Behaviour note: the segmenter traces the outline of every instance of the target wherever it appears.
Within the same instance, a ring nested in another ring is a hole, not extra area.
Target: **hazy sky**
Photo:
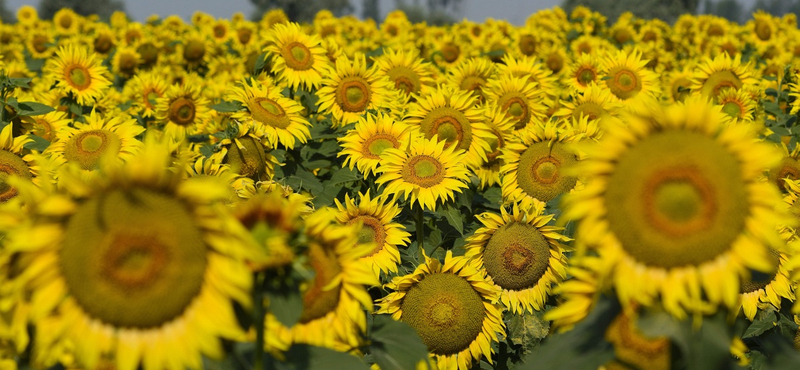
[[[194,11],[200,10],[220,18],[230,18],[232,13],[242,11],[248,18],[253,9],[250,0],[124,0],[129,15],[135,20],[144,21],[149,15],[156,14],[163,16],[174,14],[181,16],[184,20],[188,20]],[[478,22],[482,22],[487,18],[505,19],[514,24],[522,24],[528,16],[538,10],[552,7],[561,3],[561,0],[463,0],[461,14],[468,19]],[[26,4],[38,6],[39,0],[7,0],[6,5],[14,14],[19,7]],[[394,7],[395,0],[380,0],[381,13],[385,14]],[[360,8],[362,0],[350,0],[354,7]],[[356,15],[361,14],[357,9]],[[419,2],[424,4],[425,0]]]

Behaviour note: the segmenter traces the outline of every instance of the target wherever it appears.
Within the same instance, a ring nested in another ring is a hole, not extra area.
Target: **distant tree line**
[[[742,4],[735,0],[704,0],[701,12],[705,14],[711,14],[719,16],[735,22],[744,22],[751,17],[754,12],[762,10],[775,16],[782,16],[788,13],[800,14],[800,0],[758,0],[750,9],[746,9]]]

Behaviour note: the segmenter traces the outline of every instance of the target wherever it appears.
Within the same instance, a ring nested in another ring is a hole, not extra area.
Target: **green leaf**
[[[282,370],[324,370],[337,369],[360,370],[370,370],[369,366],[353,355],[326,348],[300,344],[295,344],[285,353],[286,361],[278,362],[273,359],[273,363],[268,364],[268,368]]]
[[[521,346],[521,354],[526,355],[531,351],[538,347],[540,341],[548,336],[550,328],[549,322],[543,319],[543,312],[537,312],[533,315],[526,315],[514,314],[507,312],[510,318],[507,322],[508,332],[508,338],[513,344]]]
[[[774,126],[770,128],[775,134],[782,136],[787,136],[791,135],[791,131],[786,128],[782,126]]]
[[[393,320],[389,315],[375,315],[374,320],[373,329],[371,333],[371,344],[370,349],[374,359],[382,370],[398,370],[415,369],[418,362],[427,360],[428,354],[427,347],[413,328],[405,323]]]
[[[295,289],[294,290],[284,289],[286,290],[271,291],[267,291],[265,295],[269,300],[268,310],[285,326],[290,327],[297,323],[301,316],[303,309],[303,300],[299,290]]]
[[[29,84],[32,80],[32,78],[8,78],[9,85],[14,87],[29,88]]]
[[[352,170],[348,168],[342,168],[333,173],[330,180],[327,183],[328,186],[338,186],[348,184],[362,179],[360,174],[356,169]]]
[[[777,322],[774,311],[760,311],[755,318],[752,324],[746,330],[742,337],[744,339],[753,337],[758,336],[769,330],[773,328],[777,325]]]
[[[253,73],[254,76],[259,74],[259,72],[263,70],[266,64],[267,60],[267,56],[266,52],[264,52],[257,57]]]
[[[502,193],[500,187],[491,187],[483,192],[482,196],[491,203],[490,204],[495,206],[495,208],[499,206],[502,202]]]
[[[242,107],[242,104],[240,102],[236,102],[222,101],[222,102],[212,105],[211,104],[211,108],[219,112],[226,113],[230,113],[239,111]]]
[[[439,215],[444,216],[448,223],[452,226],[463,236],[463,222],[462,215],[459,208],[446,203],[441,209],[436,212]]]
[[[19,108],[17,112],[19,116],[33,116],[46,114],[56,110],[48,105],[34,102],[18,102],[18,108]]]
[[[43,138],[35,135],[29,134],[28,137],[34,140],[23,145],[24,149],[34,150],[42,152],[50,145],[50,142]]]
[[[323,191],[324,187],[318,178],[312,173],[302,169],[298,168],[294,175],[287,177],[287,184],[291,186],[294,190],[305,189],[309,191],[315,195]]]

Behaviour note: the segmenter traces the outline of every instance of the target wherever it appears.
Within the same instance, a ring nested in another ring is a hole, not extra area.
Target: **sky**
[[[123,0],[129,15],[136,21],[144,21],[149,15],[156,14],[163,16],[175,14],[180,16],[185,20],[190,19],[192,13],[197,9],[219,18],[229,18],[235,12],[242,12],[248,17],[254,8],[249,0]],[[472,21],[483,22],[486,18],[505,19],[514,24],[521,25],[529,15],[541,9],[549,8],[560,4],[562,0],[463,0],[461,12],[462,16]],[[37,7],[40,0],[6,0],[7,8],[15,13],[19,7],[26,4]],[[380,9],[383,15],[394,8],[395,0],[380,0]],[[360,14],[361,0],[350,0],[356,10],[356,15]],[[407,2],[413,4],[413,0]],[[419,3],[425,4],[424,0]]]

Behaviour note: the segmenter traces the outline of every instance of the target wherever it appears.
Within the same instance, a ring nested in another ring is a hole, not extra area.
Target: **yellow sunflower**
[[[16,17],[17,21],[21,24],[29,26],[39,21],[38,13],[35,7],[28,5],[24,5],[17,9]],[[6,20],[7,22],[11,20]]]
[[[567,267],[567,274],[571,277],[553,288],[553,292],[559,295],[559,302],[557,306],[545,313],[544,319],[552,322],[552,327],[560,332],[570,330],[577,323],[583,320],[594,308],[600,296],[604,278],[600,270],[604,270],[600,259],[594,256],[573,256],[570,259],[571,266]]]
[[[792,272],[788,267],[789,255],[774,250],[770,250],[770,256],[774,266],[774,275],[765,275],[764,280],[759,280],[743,281],[741,288],[741,298],[740,305],[744,313],[748,320],[753,321],[758,310],[762,310],[772,307],[777,310],[781,310],[781,305],[783,298],[791,301],[795,301],[795,284],[791,279]],[[795,188],[800,191],[800,186]]]
[[[133,102],[133,109],[139,113],[143,117],[155,117],[157,100],[165,95],[170,86],[162,77],[155,73],[137,73],[133,78],[126,83],[123,93],[125,97]]]
[[[142,62],[141,56],[133,46],[119,46],[116,50],[111,62],[112,72],[123,77],[128,78],[137,74],[138,67]]]
[[[380,112],[376,115],[368,114],[365,118],[358,121],[354,128],[350,129],[344,137],[337,138],[342,148],[336,157],[345,156],[344,166],[348,166],[352,170],[355,166],[362,173],[365,178],[370,174],[377,174],[376,170],[381,161],[380,155],[388,148],[398,149],[407,148],[410,136],[409,126],[390,115]]]
[[[515,58],[509,55],[505,55],[502,60],[502,63],[497,65],[498,74],[503,75],[510,74],[515,77],[523,77],[535,83],[537,88],[549,96],[554,96],[558,95],[558,89],[557,80],[550,70],[546,67],[535,57],[519,57]]]
[[[56,52],[54,32],[49,28],[44,28],[39,27],[31,29],[26,38],[26,42],[25,44],[26,48],[33,58],[40,59],[48,59]]]
[[[493,137],[486,139],[489,143],[490,148],[487,152],[487,160],[479,166],[471,169],[480,181],[479,188],[484,189],[500,182],[500,169],[504,163],[500,157],[503,149],[509,142],[514,140],[514,123],[503,110],[494,103],[490,103],[485,106],[483,110],[486,124],[491,132]]]
[[[581,158],[566,144],[576,138],[570,133],[561,132],[556,126],[554,122],[550,121],[545,124],[537,124],[529,127],[522,135],[520,140],[509,143],[503,150],[500,158],[504,163],[500,170],[501,176],[502,195],[505,203],[518,202],[522,203],[523,209],[535,204],[548,202],[560,195],[571,191],[576,185],[578,181],[577,177],[564,170],[577,164]]]
[[[657,75],[651,71],[645,68],[647,61],[642,59],[642,54],[638,49],[630,53],[621,50],[613,53],[610,53],[604,61],[603,66],[604,84],[612,93],[616,97],[621,101],[625,101],[640,96],[658,97],[660,88]]]
[[[80,16],[75,11],[70,8],[62,8],[53,15],[53,22],[54,28],[59,35],[74,35],[78,33],[81,26],[82,20]]]
[[[486,85],[485,94],[487,100],[498,105],[501,109],[514,123],[514,129],[519,130],[523,129],[531,123],[543,120],[547,109],[543,104],[544,96],[541,91],[537,89],[535,83],[525,78],[508,75],[501,75],[499,78],[493,79]]]
[[[296,89],[301,86],[308,88],[315,88],[319,86],[322,80],[322,74],[329,62],[325,56],[326,50],[321,47],[321,40],[315,35],[306,35],[298,24],[292,22],[273,25],[271,29],[267,40],[268,44],[265,50],[273,56],[272,72],[276,74],[286,81],[290,87]]]
[[[429,140],[422,138],[414,139],[409,143],[409,147],[400,149],[390,148],[385,149],[381,155],[381,163],[376,171],[381,176],[374,182],[378,185],[385,185],[383,192],[387,194],[396,194],[406,199],[411,198],[411,208],[417,202],[422,209],[435,210],[437,204],[440,199],[445,201],[454,199],[454,193],[468,187],[467,183],[469,171],[463,163],[465,156],[464,151],[451,146],[445,149],[445,142],[440,140],[434,135],[433,139]]]
[[[395,104],[398,100],[398,91],[393,89],[387,77],[374,65],[368,69],[364,54],[358,53],[352,60],[344,55],[337,58],[334,67],[326,71],[328,77],[324,78],[317,93],[319,100],[319,113],[324,114],[329,114],[333,117],[331,125],[335,128],[357,122],[368,109],[378,111],[395,110]]]
[[[211,117],[210,107],[210,102],[206,98],[201,96],[199,89],[192,84],[185,84],[181,86],[173,85],[166,91],[162,97],[156,99],[156,117],[159,122],[164,124],[163,133],[174,141],[183,141],[187,134],[193,134],[203,130],[208,121]]]
[[[586,176],[589,181],[585,188],[565,198],[564,219],[579,220],[576,238],[582,245],[595,249],[605,262],[619,300],[624,306],[636,301],[645,306],[654,304],[659,296],[666,311],[679,318],[685,318],[687,310],[694,314],[713,311],[721,304],[734,309],[739,299],[740,281],[748,279],[750,270],[768,272],[775,267],[768,259],[769,247],[780,249],[784,243],[776,231],[777,225],[794,224],[786,212],[776,208],[781,201],[776,188],[759,180],[762,170],[780,161],[780,154],[770,145],[755,141],[749,125],[726,126],[725,114],[702,98],[690,97],[683,103],[664,108],[654,101],[624,119],[627,126],[607,127],[601,143],[584,147],[589,159],[578,164],[573,171]]]
[[[466,256],[474,260],[477,268],[485,270],[492,283],[501,289],[500,300],[506,309],[516,314],[530,313],[543,310],[548,297],[552,292],[553,286],[558,285],[566,276],[567,258],[564,254],[565,246],[560,243],[571,240],[559,233],[563,228],[546,225],[552,221],[554,215],[543,215],[544,207],[536,206],[521,210],[518,203],[514,203],[510,212],[502,206],[500,215],[489,212],[478,215],[477,219],[484,225],[466,240]]]
[[[800,180],[800,145],[796,145],[790,152],[785,143],[781,143],[783,151],[783,157],[778,165],[770,169],[767,177],[769,182],[776,185],[783,193],[788,191],[785,180]]]
[[[602,65],[600,61],[596,56],[586,53],[577,57],[571,64],[570,70],[567,75],[570,88],[578,92],[584,92],[593,84],[600,83]]]
[[[228,92],[227,98],[236,102],[240,102],[245,109],[234,113],[232,117],[244,125],[243,131],[251,126],[257,136],[264,137],[270,146],[275,147],[282,145],[286,148],[293,148],[297,141],[305,144],[310,137],[310,123],[302,113],[304,109],[299,103],[283,96],[280,92],[278,87],[272,85],[272,80],[260,81],[249,79],[243,81]]]
[[[667,337],[649,337],[643,334],[635,324],[639,314],[634,310],[627,311],[623,310],[615,317],[607,328],[605,334],[605,339],[613,345],[615,357],[611,366],[606,365],[606,369],[615,369],[614,364],[627,364],[621,368],[626,369],[628,365],[635,369],[660,370],[670,370],[672,366],[672,347],[671,340]]]
[[[716,103],[722,107],[722,111],[728,115],[736,123],[745,123],[754,121],[755,118],[754,113],[758,103],[744,90],[724,89],[717,97]]]
[[[571,100],[563,101],[561,106],[554,114],[555,117],[566,118],[570,117],[575,120],[579,120],[584,117],[591,121],[601,121],[608,118],[617,116],[622,107],[622,103],[607,89],[595,84],[591,84],[583,93],[573,94]]]
[[[668,72],[664,76],[663,83],[662,83],[664,94],[670,103],[681,102],[691,94],[692,80],[693,73],[691,68],[684,68],[682,69],[678,69]]]
[[[407,97],[411,97],[415,94],[422,94],[427,89],[436,85],[433,79],[433,66],[419,57],[418,52],[402,49],[389,49],[384,51],[384,54],[374,59],[375,63],[383,74],[387,76],[394,85],[396,89],[404,93]]]
[[[505,328],[502,319],[501,310],[497,303],[500,295],[499,289],[490,283],[484,272],[480,270],[466,257],[453,257],[451,251],[448,251],[443,264],[438,260],[425,257],[425,263],[418,266],[413,273],[403,276],[398,276],[384,286],[393,291],[379,301],[379,314],[391,314],[393,319],[407,323],[415,329],[436,360],[438,369],[455,370],[471,370],[472,364],[484,358],[491,363],[492,345],[503,337]]]
[[[250,304],[251,274],[242,259],[252,253],[245,245],[245,230],[220,225],[235,225],[226,207],[220,203],[230,192],[212,177],[182,180],[182,173],[168,169],[171,159],[165,145],[146,139],[147,145],[135,159],[123,164],[107,161],[99,181],[83,182],[67,167],[63,167],[61,177],[70,179],[61,187],[38,192],[22,179],[14,183],[30,200],[26,215],[29,220],[8,231],[2,254],[15,254],[31,263],[14,278],[14,283],[25,292],[31,306],[30,318],[36,329],[33,360],[48,367],[58,362],[59,348],[69,346],[80,368],[94,368],[104,362],[120,370],[175,368],[202,368],[203,356],[220,359],[225,353],[220,339],[243,340],[244,333],[237,323],[233,300],[246,307]]]
[[[495,74],[495,65],[488,59],[475,57],[466,59],[447,69],[447,78],[448,84],[458,90],[470,92],[477,96],[479,101],[485,101],[484,89],[487,83]]]
[[[146,130],[139,125],[136,120],[128,116],[118,115],[103,115],[94,111],[91,114],[84,116],[86,123],[75,122],[73,127],[65,127],[56,133],[56,140],[43,153],[51,156],[58,165],[68,163],[73,164],[81,169],[84,176],[94,176],[104,160],[112,160],[116,162],[124,162],[132,159],[141,146],[141,142],[135,138]]]
[[[339,211],[336,218],[339,223],[346,225],[360,224],[358,235],[358,245],[369,244],[373,247],[371,252],[360,259],[369,266],[377,279],[382,274],[396,273],[400,258],[398,247],[405,247],[410,241],[408,233],[403,225],[392,221],[400,214],[400,209],[393,200],[386,196],[370,197],[369,190],[364,194],[359,193],[358,205],[355,198],[350,198],[347,193],[343,204],[337,199],[334,200]]]
[[[29,132],[50,142],[57,140],[57,133],[70,124],[71,121],[67,118],[67,115],[63,112],[56,110],[43,115],[29,117],[23,124],[29,123],[30,125]]]
[[[721,92],[726,89],[733,89],[737,90],[746,85],[753,85],[757,83],[757,79],[753,77],[748,64],[742,64],[741,59],[741,55],[737,54],[732,60],[728,54],[724,53],[712,59],[707,58],[697,66],[692,78],[692,84],[691,89],[694,94],[699,94],[715,100]]]
[[[367,264],[362,263],[361,258],[369,254],[375,246],[358,243],[358,233],[354,225],[338,225],[335,220],[335,211],[331,208],[323,208],[313,213],[305,219],[305,234],[308,239],[307,254],[310,266],[316,272],[313,280],[306,285],[303,294],[303,310],[297,323],[289,329],[268,316],[264,326],[268,337],[265,345],[267,350],[271,350],[273,346],[284,347],[281,342],[305,343],[345,351],[360,347],[366,328],[366,319],[365,310],[371,311],[373,305],[372,300],[364,285],[375,286],[380,284]]]
[[[428,94],[417,97],[417,101],[411,104],[404,121],[420,132],[428,139],[436,136],[445,143],[446,148],[452,147],[463,150],[467,153],[465,160],[468,166],[477,166],[486,160],[486,151],[490,149],[487,140],[491,139],[491,133],[483,121],[480,108],[476,107],[477,97],[468,91],[460,91],[446,85],[441,85]]]
[[[32,141],[27,135],[23,136],[13,137],[12,132],[13,123],[8,123],[0,132],[0,203],[6,202],[18,195],[18,190],[6,181],[7,176],[15,176],[30,180],[37,178],[37,167],[35,164],[35,158],[29,154],[24,153],[24,145]],[[35,180],[38,184],[38,179]]]
[[[105,76],[107,70],[93,52],[89,52],[85,47],[69,44],[58,49],[55,58],[44,66],[44,72],[55,80],[57,88],[65,92],[72,93],[80,105],[91,105],[95,99],[101,97],[105,90],[112,84]]]

